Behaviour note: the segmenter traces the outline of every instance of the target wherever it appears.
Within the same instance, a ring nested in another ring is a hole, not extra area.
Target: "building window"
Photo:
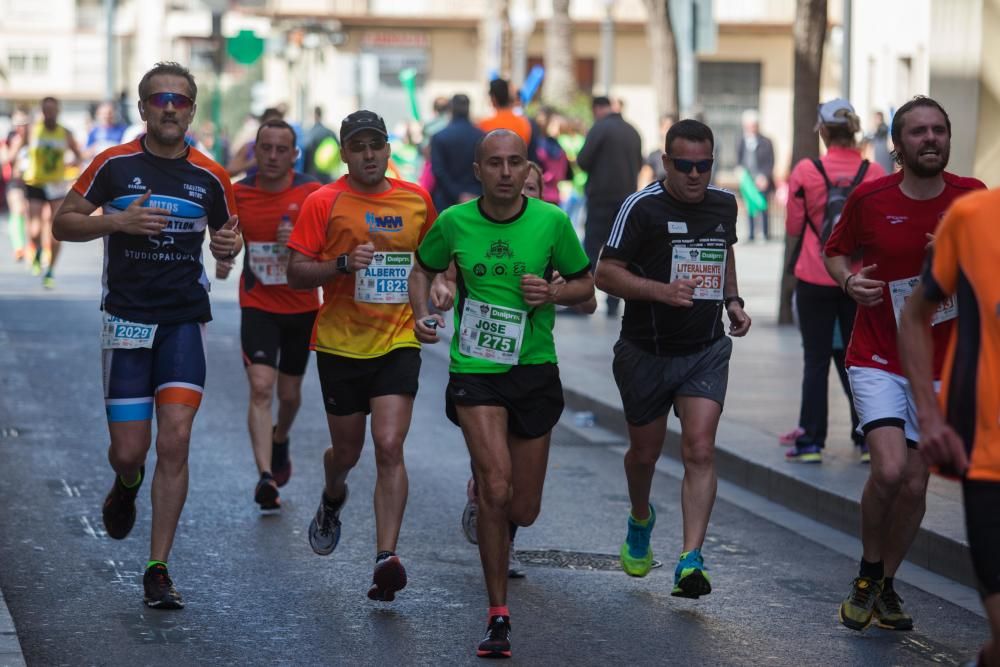
[[[761,63],[731,62],[700,62],[698,68],[698,82],[700,106],[704,111],[704,122],[712,128],[715,139],[716,162],[719,169],[730,170],[736,167],[737,151],[742,136],[741,115],[745,109],[759,110]]]
[[[46,74],[48,71],[48,53],[36,51],[34,52],[14,52],[8,53],[8,69],[11,74]]]

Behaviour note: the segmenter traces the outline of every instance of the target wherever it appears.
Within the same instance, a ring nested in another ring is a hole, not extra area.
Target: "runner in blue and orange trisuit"
[[[234,186],[246,250],[240,283],[241,335],[243,358],[250,386],[248,426],[259,477],[253,498],[265,511],[280,507],[278,487],[287,483],[292,471],[289,449],[289,430],[301,404],[301,386],[308,362],[313,325],[320,305],[317,289],[294,290],[287,285],[287,265],[290,254],[286,246],[306,197],[322,186],[317,180],[292,170],[297,155],[295,130],[283,120],[267,120],[259,128],[254,145],[256,171]],[[272,423],[272,399],[276,386],[278,397],[277,421]]]
[[[190,71],[176,63],[158,63],[140,80],[138,109],[148,133],[98,155],[73,187],[55,218],[54,232],[61,240],[82,242],[100,238],[104,239],[103,352],[105,402],[111,441],[108,457],[116,476],[102,509],[105,528],[110,537],[123,540],[133,527],[136,515],[135,499],[144,477],[144,464],[151,442],[151,422],[155,408],[157,420],[157,463],[152,485],[152,523],[150,556],[143,579],[145,605],[161,609],[179,609],[184,604],[167,571],[167,561],[188,490],[188,454],[192,424],[201,401],[206,374],[205,325],[211,318],[208,283],[202,262],[202,247],[206,226],[211,236],[210,250],[217,260],[231,259],[241,250],[233,191],[222,167],[184,142],[185,131],[194,117],[197,88]],[[103,215],[90,215],[103,205]]]

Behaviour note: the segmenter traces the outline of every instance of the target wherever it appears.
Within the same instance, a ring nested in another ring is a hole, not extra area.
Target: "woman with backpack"
[[[785,455],[789,462],[820,463],[827,434],[828,408],[828,377],[830,362],[835,357],[833,347],[833,330],[836,325],[845,344],[849,340],[853,326],[856,304],[827,273],[822,256],[822,247],[838,221],[845,201],[859,183],[885,176],[882,166],[863,159],[856,138],[860,130],[860,120],[850,102],[838,98],[819,105],[817,129],[827,151],[819,160],[803,159],[792,170],[788,183],[790,195],[786,215],[786,235],[801,237],[798,256],[794,263],[794,275],[798,280],[794,296],[803,343],[804,363],[799,424],[801,432]],[[864,442],[856,432],[858,420],[853,408],[849,386],[844,384],[851,407],[852,437],[857,446]],[[867,461],[866,453],[862,447],[862,460]],[[838,364],[843,364],[842,356],[835,359]]]

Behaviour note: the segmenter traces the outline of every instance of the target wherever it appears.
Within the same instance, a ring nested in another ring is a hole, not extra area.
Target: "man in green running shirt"
[[[442,315],[429,315],[427,304],[432,274],[443,272],[454,261],[459,275],[454,314],[455,333],[451,345],[450,379],[446,392],[447,417],[462,428],[471,458],[479,494],[478,541],[489,600],[489,621],[486,635],[476,651],[480,657],[510,657],[510,616],[506,602],[507,572],[511,526],[530,526],[539,513],[551,432],[564,407],[553,338],[554,304],[573,305],[593,298],[593,280],[588,260],[567,216],[556,206],[520,194],[529,170],[524,141],[508,129],[488,133],[477,148],[473,169],[484,190],[480,198],[447,209],[428,232],[417,252],[418,266],[411,272],[409,287],[417,338],[426,345],[438,342],[436,328],[445,325]],[[566,282],[550,283],[552,270],[558,271]]]

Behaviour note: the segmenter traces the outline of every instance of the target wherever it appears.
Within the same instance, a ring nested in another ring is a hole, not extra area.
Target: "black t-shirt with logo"
[[[672,269],[680,276],[701,276],[705,287],[698,291],[692,307],[677,307],[658,302],[627,299],[620,336],[649,353],[664,356],[677,356],[691,353],[703,348],[725,334],[722,318],[722,294],[726,262],[732,245],[737,242],[736,229],[737,203],[734,195],[728,191],[710,186],[701,202],[690,204],[675,199],[664,188],[662,182],[655,182],[626,199],[617,216],[611,234],[600,257],[625,262],[629,270],[638,276],[666,283],[671,282]]]

